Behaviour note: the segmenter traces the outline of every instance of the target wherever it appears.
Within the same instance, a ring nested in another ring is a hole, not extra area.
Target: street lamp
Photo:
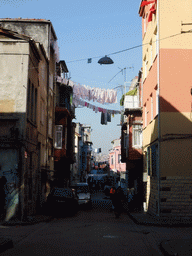
[[[112,59],[109,57],[108,58],[106,54],[104,58],[103,56],[101,59],[100,58],[98,62],[100,65],[105,64],[113,64],[114,63]]]

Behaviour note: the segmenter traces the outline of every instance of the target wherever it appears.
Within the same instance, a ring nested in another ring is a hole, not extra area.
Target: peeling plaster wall
[[[26,43],[19,41],[14,42],[14,46],[10,40],[10,45],[8,39],[6,43],[2,42],[0,38],[0,112],[4,112],[9,113],[18,112],[22,113],[26,112],[26,98],[27,82],[29,51],[29,47],[28,43]]]

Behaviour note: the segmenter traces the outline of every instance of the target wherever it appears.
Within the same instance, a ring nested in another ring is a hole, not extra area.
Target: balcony
[[[62,110],[60,109],[67,109],[72,116],[74,117],[75,115],[75,109],[74,105],[71,104],[69,99],[67,98],[69,97],[64,98],[63,95],[65,94],[61,94],[57,96],[56,99],[56,109],[60,108],[58,109]]]
[[[126,95],[125,98],[124,105],[124,109],[132,109],[139,108],[139,100],[137,94],[136,96]]]
[[[140,105],[139,103],[139,99],[137,95],[136,96],[126,95],[125,98],[124,104],[124,108],[125,110],[124,115],[132,114],[137,112],[141,112],[141,107],[138,105]]]

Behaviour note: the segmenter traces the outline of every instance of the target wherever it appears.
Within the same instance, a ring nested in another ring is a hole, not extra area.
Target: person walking
[[[114,210],[114,211],[116,218],[119,218],[123,210],[123,203],[125,200],[125,196],[123,191],[121,187],[119,186],[114,194],[113,200]]]
[[[110,198],[112,202],[111,212],[112,211],[114,210],[114,196],[116,191],[114,185],[112,188],[111,186],[110,193]]]

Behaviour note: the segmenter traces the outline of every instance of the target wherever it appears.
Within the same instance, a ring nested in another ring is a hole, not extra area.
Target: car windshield
[[[56,188],[54,191],[53,195],[59,197],[72,197],[73,196],[72,191],[68,189]]]
[[[87,186],[77,186],[76,189],[77,193],[88,193],[89,191],[89,187]]]

